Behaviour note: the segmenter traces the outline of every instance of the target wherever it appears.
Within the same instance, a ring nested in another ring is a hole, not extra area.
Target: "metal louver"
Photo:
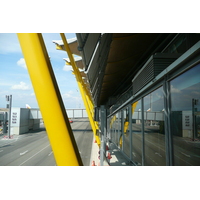
[[[172,54],[158,53],[154,54],[156,55],[152,55],[142,68],[133,79],[132,81],[133,87],[133,96],[147,84],[151,81],[160,73],[166,68],[180,56],[182,54]]]

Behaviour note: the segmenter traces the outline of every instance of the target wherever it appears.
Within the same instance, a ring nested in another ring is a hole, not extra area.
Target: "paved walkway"
[[[117,148],[115,144],[111,143],[107,144],[107,145],[109,149],[106,152],[107,157],[110,157],[108,156],[109,152],[110,154],[111,159],[107,159],[107,161],[104,161],[104,166],[128,166],[132,165],[129,161],[129,160],[125,158],[121,151]],[[98,158],[99,156],[99,148],[97,144],[98,143],[93,143],[91,155],[91,167],[93,163],[96,166],[100,166],[100,159]]]

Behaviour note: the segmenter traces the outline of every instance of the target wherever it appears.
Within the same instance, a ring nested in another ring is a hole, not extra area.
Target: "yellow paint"
[[[138,103],[138,101],[137,101],[133,103],[132,106],[132,115],[133,115],[136,107]]]
[[[114,115],[111,120],[110,123],[110,127],[111,129],[114,122],[116,119],[116,115]]]
[[[121,134],[119,142],[121,148],[122,146],[122,136]]]
[[[93,118],[94,114],[93,115],[94,109],[94,107],[92,102],[91,97],[86,87],[85,83],[84,83],[80,74],[80,72],[77,67],[75,61],[68,44],[65,36],[64,33],[60,33],[62,39],[64,44],[64,46],[68,55],[70,61],[71,67],[72,65],[74,75],[75,75],[80,92],[85,106],[92,129],[96,140],[98,145],[100,146],[100,139],[98,133],[98,126],[97,122],[95,122]],[[69,63],[68,61],[67,63]]]
[[[129,125],[129,123],[130,122],[126,121],[124,123],[124,134],[126,135],[127,130]],[[128,120],[128,119],[127,118],[127,120]]]
[[[21,33],[23,34],[18,34],[18,36],[22,50],[26,63],[38,103],[46,128],[49,139],[54,155],[56,162],[58,166],[75,166],[82,165],[82,161],[80,157],[72,131],[59,91],[55,78],[42,36],[41,34],[31,33]]]

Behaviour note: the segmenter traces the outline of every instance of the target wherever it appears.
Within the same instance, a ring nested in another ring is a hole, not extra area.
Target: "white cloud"
[[[68,65],[65,65],[63,68],[64,71],[72,71],[72,66]]]
[[[175,86],[171,85],[171,92],[174,93],[180,93],[182,92],[178,89],[173,87]]]
[[[18,90],[29,90],[30,89],[29,85],[28,85],[24,82],[21,81],[20,84],[13,85],[11,88],[11,89]]]
[[[17,61],[17,65],[24,68],[25,69],[27,69],[26,63],[24,58],[19,58],[21,59]]]
[[[78,92],[75,91],[69,91],[63,94],[62,95],[63,101],[66,108],[79,108],[81,107],[83,103],[82,104],[82,99],[80,95],[76,93]]]
[[[77,98],[74,96],[72,96],[74,92],[73,91],[69,91],[69,92],[63,94],[63,97],[66,98]]]

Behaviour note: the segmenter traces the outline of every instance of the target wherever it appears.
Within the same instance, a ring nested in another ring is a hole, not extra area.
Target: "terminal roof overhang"
[[[73,54],[77,55],[82,57],[83,60],[77,59],[77,67],[84,70],[85,75],[84,79],[86,84],[87,84],[93,98],[95,106],[98,106],[108,104],[109,98],[116,98],[124,92],[130,87],[131,87],[132,81],[137,72],[141,69],[144,64],[153,53],[156,53],[165,41],[169,38],[173,36],[173,34],[147,33],[111,33],[102,34],[94,33],[90,34],[84,33],[76,33],[77,39],[68,40],[69,46]],[[54,41],[56,44],[58,49],[64,50],[64,47],[62,41]],[[78,65],[79,60],[79,67]]]
[[[83,60],[83,64],[87,75],[95,105],[98,106],[108,104],[109,98],[116,98],[128,89],[132,85],[132,80],[137,73],[152,54],[159,50],[163,43],[174,34],[144,33],[124,33],[102,34],[101,35],[95,34],[87,34],[77,34],[77,36],[79,47]],[[92,49],[93,53],[90,59],[87,54]],[[87,44],[87,39],[90,40],[91,44]],[[95,38],[99,38],[97,43],[96,41]],[[100,45],[95,49],[95,45]],[[85,44],[83,44],[84,39],[86,40]],[[101,63],[98,62],[100,59]],[[84,48],[84,46],[89,45]],[[92,35],[94,36],[92,39]],[[100,49],[98,52],[98,48]]]

